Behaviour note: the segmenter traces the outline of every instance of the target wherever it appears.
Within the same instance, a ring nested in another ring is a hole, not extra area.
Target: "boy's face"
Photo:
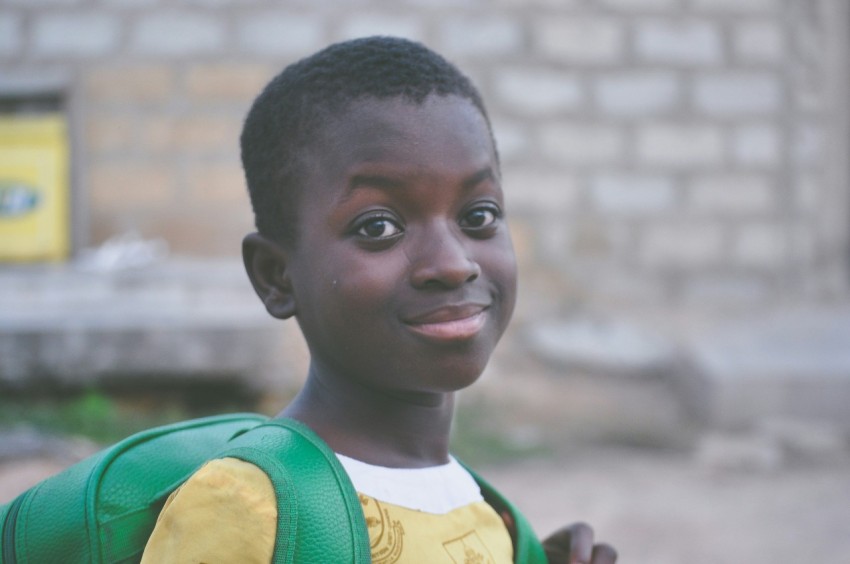
[[[311,350],[314,370],[356,381],[375,389],[396,392],[442,392],[458,390],[474,382],[483,370],[512,313],[516,294],[516,264],[509,233],[503,216],[504,204],[495,152],[485,120],[472,103],[460,97],[431,95],[420,106],[400,99],[358,101],[323,126],[302,161],[306,172],[299,202],[297,243],[289,250],[286,270],[293,292],[297,318]]]

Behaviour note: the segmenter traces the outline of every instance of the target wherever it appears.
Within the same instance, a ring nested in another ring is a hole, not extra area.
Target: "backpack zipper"
[[[15,538],[15,534],[18,514],[25,498],[27,494],[22,494],[12,502],[2,530],[3,546],[2,562],[5,564],[16,564]]]

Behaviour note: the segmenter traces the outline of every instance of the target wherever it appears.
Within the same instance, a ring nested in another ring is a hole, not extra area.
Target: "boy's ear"
[[[242,249],[244,265],[249,278],[256,292],[270,314],[275,318],[284,319],[292,317],[296,312],[294,295],[287,271],[287,259],[285,250],[278,244],[264,237],[258,233],[251,233],[243,238]]]

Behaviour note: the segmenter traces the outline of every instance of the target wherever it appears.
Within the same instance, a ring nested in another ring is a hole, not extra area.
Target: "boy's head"
[[[399,97],[420,105],[429,94],[455,95],[470,101],[490,125],[480,94],[468,78],[442,57],[419,43],[392,37],[368,37],[335,44],[287,67],[269,83],[255,101],[246,119],[241,137],[241,155],[258,231],[267,238],[282,243],[294,243],[297,231],[297,205],[305,173],[303,165],[309,151],[322,150],[316,146],[316,133],[331,119],[353,102],[366,98],[385,99]]]
[[[296,317],[311,351],[311,373],[321,373],[325,385],[334,378],[359,382],[369,389],[414,392],[454,391],[470,384],[480,375],[510,319],[516,295],[516,264],[505,218],[498,160],[489,122],[476,90],[453,66],[422,46],[401,40],[377,38],[337,44],[287,69],[264,90],[249,115],[242,140],[245,165],[260,234],[249,234],[243,243],[243,255],[250,278],[270,314],[278,318]]]

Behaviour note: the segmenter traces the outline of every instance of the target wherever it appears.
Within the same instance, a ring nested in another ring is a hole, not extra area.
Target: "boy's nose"
[[[433,233],[423,236],[419,251],[412,259],[411,283],[416,288],[437,287],[455,288],[477,279],[481,272],[479,264],[469,256],[468,250],[463,241],[459,240],[458,235],[451,233]]]

